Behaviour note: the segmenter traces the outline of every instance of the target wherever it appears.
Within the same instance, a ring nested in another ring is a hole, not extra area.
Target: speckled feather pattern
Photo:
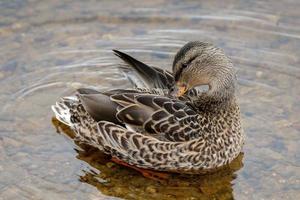
[[[197,92],[192,90],[184,96],[180,98],[174,98],[169,96],[167,91],[173,80],[170,73],[167,74],[156,68],[151,68],[154,72],[161,73],[155,78],[166,77],[164,84],[162,80],[152,88],[151,87],[139,88],[127,90],[114,90],[103,93],[95,91],[84,95],[89,95],[93,99],[107,98],[112,103],[113,107],[116,111],[115,116],[117,123],[110,122],[104,119],[96,120],[87,110],[87,103],[83,104],[83,94],[79,92],[75,96],[63,98],[52,108],[56,115],[57,119],[70,126],[76,134],[76,140],[93,146],[110,155],[127,163],[138,167],[162,171],[169,171],[185,173],[208,171],[225,165],[231,162],[241,152],[244,141],[244,137],[240,122],[240,113],[238,104],[234,96],[226,100],[210,98],[207,94],[197,94]],[[164,87],[160,88],[157,87],[163,83]]]

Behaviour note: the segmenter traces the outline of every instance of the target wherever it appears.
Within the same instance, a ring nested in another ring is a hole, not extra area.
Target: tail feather
[[[88,114],[81,102],[81,101],[77,95],[76,96],[66,97],[61,98],[56,104],[52,106],[52,110],[54,111],[55,115],[58,120],[66,125],[71,127],[74,131],[76,140],[93,146],[103,150],[102,145],[98,139],[98,125],[96,121]]]
[[[55,114],[56,118],[61,122],[71,127],[73,126],[73,123],[71,121],[71,108],[74,103],[78,102],[78,100],[76,96],[72,96],[68,97],[64,97],[59,100],[61,101],[56,102],[56,104],[51,106],[52,109]]]

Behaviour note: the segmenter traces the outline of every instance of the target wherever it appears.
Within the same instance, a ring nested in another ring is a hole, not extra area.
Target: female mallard
[[[135,85],[135,89],[120,89],[102,92],[87,88],[78,89],[76,96],[63,98],[52,107],[57,119],[72,128],[76,134],[76,139],[98,148],[115,159],[139,168],[185,173],[202,172],[209,171],[230,163],[241,151],[244,140],[243,132],[241,127],[239,107],[235,98],[236,74],[230,59],[226,56],[222,50],[210,44],[196,41],[188,43],[182,47],[176,55],[173,64],[173,74],[158,68],[149,66],[115,49],[114,53],[127,63],[128,67],[125,71],[130,81]],[[209,89],[205,92],[198,91],[195,86],[208,85]]]

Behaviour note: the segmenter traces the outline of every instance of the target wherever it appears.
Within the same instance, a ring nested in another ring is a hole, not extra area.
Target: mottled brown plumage
[[[210,44],[201,42],[189,42],[176,54],[173,65],[173,73],[154,67],[150,67],[124,53],[115,50],[116,55],[125,61],[128,66],[122,69],[135,87],[134,89],[123,89],[100,92],[93,89],[83,88],[78,90],[76,96],[63,98],[56,105],[52,107],[58,119],[72,128],[75,132],[78,140],[96,147],[108,154],[131,165],[143,168],[165,171],[173,171],[185,173],[210,171],[227,164],[233,160],[241,151],[244,140],[244,137],[240,122],[240,112],[235,96],[235,71],[230,60],[225,55],[222,50]],[[196,86],[209,85],[209,90],[201,93]]]

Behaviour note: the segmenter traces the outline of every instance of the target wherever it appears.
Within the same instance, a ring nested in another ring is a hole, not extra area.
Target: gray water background
[[[102,90],[130,86],[116,66],[121,61],[112,54],[111,49],[122,50],[149,64],[171,70],[172,59],[177,50],[188,41],[198,40],[211,42],[224,49],[238,70],[239,87],[238,92],[245,132],[247,137],[244,149],[243,167],[234,172],[235,178],[230,179],[230,196],[225,192],[211,195],[216,199],[300,199],[300,34],[300,2],[296,0],[282,1],[234,1],[170,1],[166,0],[142,1],[74,1],[1,0],[0,5],[0,164],[0,199],[104,199],[117,197],[132,198],[136,190],[136,186],[124,183],[115,183],[105,192],[100,185],[79,181],[81,176],[87,172],[102,172],[90,163],[78,158],[78,153],[73,149],[77,147],[71,139],[63,134],[58,134],[51,121],[53,114],[49,108],[59,97],[71,94],[76,87],[83,85],[98,85]],[[162,191],[165,186],[153,183],[154,190],[141,187],[143,191],[160,199],[158,188]],[[186,199],[197,199],[201,197],[189,196],[190,187],[182,187],[180,191],[187,196]],[[116,189],[121,184],[128,194]],[[177,194],[167,194],[174,199]],[[213,185],[208,190],[213,190]]]

